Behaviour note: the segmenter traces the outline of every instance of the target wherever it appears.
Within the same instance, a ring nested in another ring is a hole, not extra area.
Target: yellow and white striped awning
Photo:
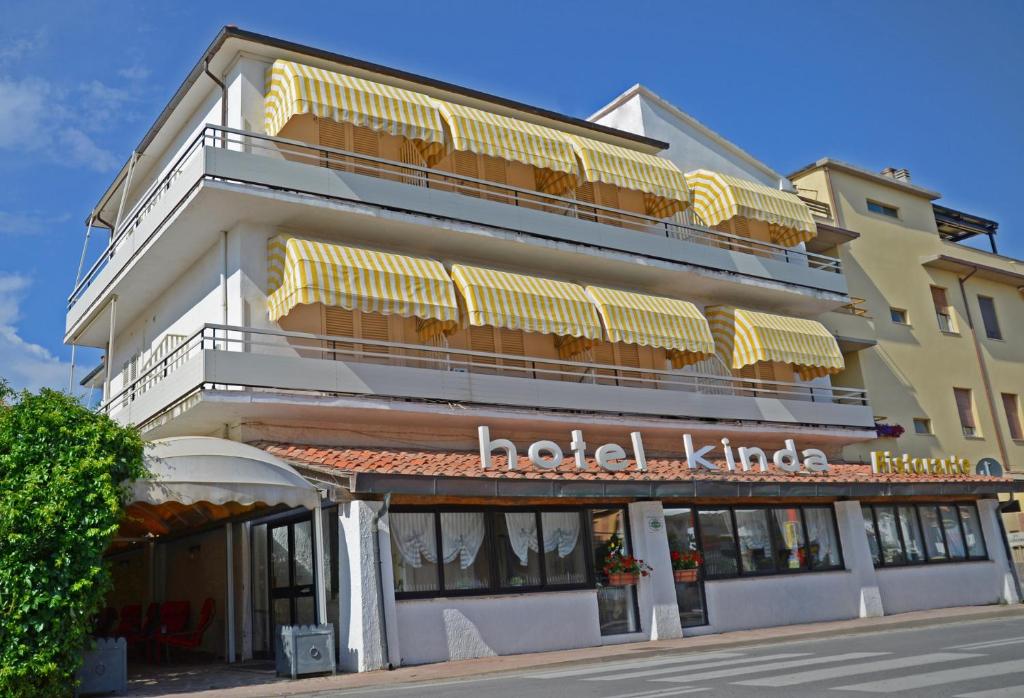
[[[715,343],[706,319],[694,304],[678,299],[653,296],[602,287],[588,286],[585,291],[594,300],[603,321],[608,340],[667,349],[673,366],[677,368],[700,361],[715,353]]]
[[[779,362],[791,364],[804,380],[840,372],[845,368],[844,360],[835,337],[819,322],[807,319],[787,317],[726,306],[713,306],[705,310],[715,339],[717,352],[729,368],[738,369],[760,362]]]
[[[413,140],[429,162],[444,153],[445,134],[440,114],[432,99],[424,94],[286,60],[276,60],[269,71],[265,102],[265,131],[272,136],[278,134],[293,115],[309,113],[332,121],[349,123]]]
[[[601,339],[602,334],[600,321],[596,309],[582,287],[571,283],[483,268],[456,264],[452,268],[452,277],[465,302],[468,324],[475,326],[491,326],[593,340]]]
[[[578,175],[578,165],[567,134],[554,129],[513,118],[441,100],[433,100],[449,127],[451,134],[452,148],[524,163],[549,171],[550,175],[538,177],[543,189],[547,193],[558,194],[576,186]]]
[[[268,308],[270,319],[275,322],[300,304],[320,303],[341,308],[424,319],[433,331],[426,334],[448,333],[458,327],[459,311],[454,285],[439,261],[280,235],[271,239],[268,246]]]
[[[777,244],[789,247],[814,238],[817,233],[816,225],[808,207],[798,196],[760,183],[707,170],[700,169],[685,174],[693,200],[694,210],[708,227],[738,216],[768,223],[772,241]]]
[[[638,190],[645,194],[645,206],[648,214],[657,217],[667,217],[678,211],[686,209],[691,203],[684,175],[674,163],[667,159],[584,137],[570,134],[570,138],[576,154],[582,164],[584,179],[589,182],[602,182],[629,189]]]

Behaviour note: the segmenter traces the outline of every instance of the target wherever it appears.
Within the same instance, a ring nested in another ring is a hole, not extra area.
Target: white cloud
[[[15,38],[0,37],[0,64],[17,62],[29,54],[38,52],[48,44],[48,34],[46,28],[40,28],[34,35]]]
[[[48,81],[34,78],[15,80],[0,77],[0,148],[16,152],[41,153],[51,161],[72,166],[83,166],[96,171],[104,172],[116,169],[121,164],[115,155],[96,143],[93,135],[108,128],[125,112],[124,107],[132,98],[128,92],[96,81],[82,85],[70,92],[57,87]]]
[[[0,273],[0,378],[6,379],[14,389],[37,390],[41,387],[50,387],[63,390],[67,389],[69,363],[60,360],[43,346],[26,341],[20,336],[17,326],[20,319],[20,304],[32,281],[24,275]]]
[[[63,214],[54,216],[37,213],[12,213],[0,211],[0,234],[25,235],[35,235],[47,232],[52,228],[66,223],[70,218],[70,214]]]
[[[131,81],[142,81],[149,77],[151,71],[144,66],[138,64],[117,71],[119,76]]]

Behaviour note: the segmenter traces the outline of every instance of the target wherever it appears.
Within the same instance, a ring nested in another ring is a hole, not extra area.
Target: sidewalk
[[[128,695],[139,696],[173,695],[179,698],[187,696],[237,698],[253,698],[267,696],[288,696],[437,681],[447,681],[493,673],[533,669],[569,662],[636,659],[668,651],[688,652],[703,651],[741,645],[760,644],[939,625],[948,623],[1024,616],[1024,605],[936,609],[882,617],[778,627],[669,640],[475,659],[356,674],[344,674],[291,681],[277,678],[263,667],[255,669],[240,665],[209,665],[171,670],[163,677],[131,680]]]

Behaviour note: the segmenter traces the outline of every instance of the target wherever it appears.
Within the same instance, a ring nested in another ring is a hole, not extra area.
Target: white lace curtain
[[[393,539],[401,557],[406,563],[415,568],[421,567],[424,560],[430,563],[437,563],[437,552],[434,513],[394,513],[389,516]],[[475,560],[485,536],[484,514],[477,512],[452,512],[441,514],[442,558],[445,564],[458,559],[461,569],[468,569]]]
[[[544,541],[543,546],[545,553],[557,550],[559,557],[564,558],[571,554],[577,545],[580,529],[580,515],[576,512],[543,512],[541,515]],[[510,546],[522,565],[527,566],[529,551],[538,552],[538,539],[535,514],[531,512],[519,513],[505,513]]]

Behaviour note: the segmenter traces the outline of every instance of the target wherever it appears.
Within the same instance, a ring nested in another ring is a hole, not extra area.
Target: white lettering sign
[[[724,456],[726,471],[767,472],[770,462],[783,472],[794,474],[804,470],[810,472],[824,472],[830,470],[826,455],[819,449],[798,450],[794,439],[786,439],[783,448],[772,453],[771,460],[762,448],[742,445],[734,451],[729,439],[724,437],[720,442]],[[603,444],[594,451],[594,458],[599,468],[612,472],[624,471],[631,467],[643,473],[648,467],[641,432],[631,432],[630,437],[631,453],[627,452],[621,445],[614,443]],[[494,468],[493,456],[497,453],[505,455],[508,469],[515,470],[518,466],[518,453],[516,445],[509,439],[502,438],[492,439],[489,427],[479,426],[478,430],[481,464],[484,470]],[[529,461],[538,468],[553,470],[563,465],[565,453],[559,444],[550,440],[542,440],[530,444],[527,453]],[[684,434],[682,438],[685,462],[689,470],[721,471],[719,464],[709,459],[715,448],[714,443],[696,448],[691,434]],[[572,430],[568,449],[573,454],[576,470],[587,470],[587,446],[582,430]]]

